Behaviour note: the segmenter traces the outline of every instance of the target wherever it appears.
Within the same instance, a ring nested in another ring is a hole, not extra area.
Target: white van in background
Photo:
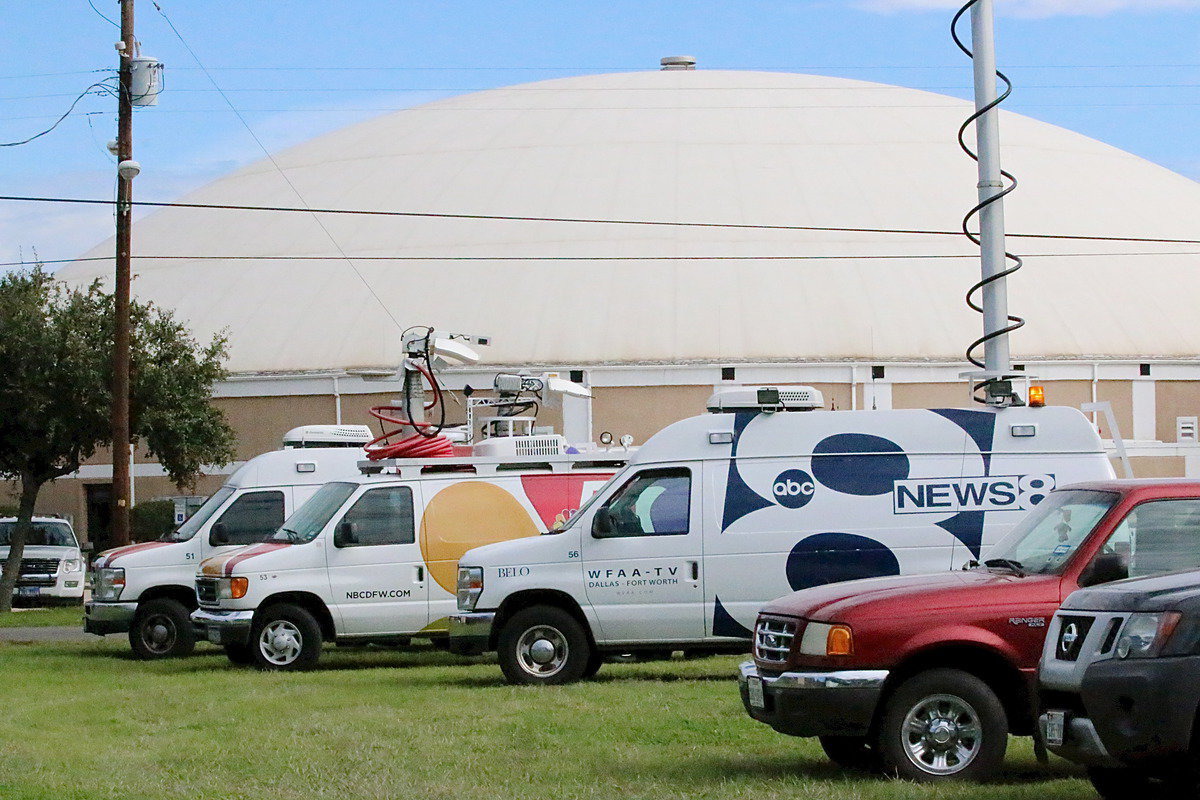
[[[186,655],[192,651],[197,639],[188,614],[197,607],[194,585],[196,566],[205,558],[236,546],[261,542],[326,482],[359,476],[358,463],[366,457],[363,446],[374,437],[367,426],[313,425],[294,429],[284,436],[283,449],[265,453],[247,461],[184,523],[158,541],[134,544],[101,553],[94,559],[92,600],[85,604],[84,631],[99,635],[127,633],[134,652],[141,658],[160,658]]]
[[[32,528],[26,540],[13,596],[18,601],[28,603],[48,603],[55,602],[79,604],[82,600],[84,588],[85,560],[70,522],[60,518],[35,516],[32,520]],[[16,518],[0,518],[0,565],[8,559],[10,536],[16,525]]]
[[[1030,407],[933,410],[823,411],[821,393],[802,387],[727,390],[709,400],[710,414],[677,422],[650,438],[622,472],[557,535],[491,545],[463,554],[459,569],[459,612],[450,618],[450,649],[461,654],[496,649],[506,678],[512,683],[563,683],[595,673],[604,653],[747,648],[757,611],[767,601],[802,588],[850,579],[957,569],[979,555],[1058,485],[1113,477],[1112,467],[1092,424],[1076,409]]]

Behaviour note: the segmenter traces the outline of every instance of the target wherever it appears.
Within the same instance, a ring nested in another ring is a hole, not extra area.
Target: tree
[[[0,462],[0,476],[18,484],[18,519],[11,536],[9,555],[0,578],[0,614],[11,609],[13,590],[38,495],[44,484],[75,471],[99,449],[112,444],[110,426],[114,300],[97,282],[85,288],[69,288],[39,268],[0,275]],[[213,384],[224,376],[222,362],[227,353],[227,337],[219,335],[206,345],[200,345],[170,311],[135,301],[132,306],[131,436],[157,458],[177,486],[193,484],[205,464],[225,464],[233,459],[233,433],[220,412],[209,403]]]

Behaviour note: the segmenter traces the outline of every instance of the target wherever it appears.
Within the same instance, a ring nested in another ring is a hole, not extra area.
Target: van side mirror
[[[210,531],[209,542],[210,546],[221,546],[230,544],[230,538],[227,525],[221,522],[213,523]]]
[[[340,548],[358,544],[357,527],[354,522],[344,520],[338,524],[334,534],[334,546]]]
[[[614,519],[611,511],[607,507],[597,510],[593,518],[592,529],[592,537],[598,539],[611,537],[615,529]]]
[[[1099,585],[1128,578],[1129,574],[1127,556],[1117,553],[1102,553],[1095,558],[1080,578],[1079,584],[1081,588]]]

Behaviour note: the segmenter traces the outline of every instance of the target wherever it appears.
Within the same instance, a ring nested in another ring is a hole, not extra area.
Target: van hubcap
[[[177,634],[173,620],[166,616],[157,614],[147,619],[143,626],[142,640],[148,649],[156,653],[163,653],[168,651],[173,645]]]
[[[903,732],[905,751],[911,762],[924,772],[936,775],[951,775],[961,771],[971,764],[978,754],[982,744],[982,729],[978,715],[972,706],[961,698],[950,695],[933,695],[922,700],[913,707],[905,718]]]
[[[260,652],[267,661],[280,666],[290,664],[299,656],[303,646],[303,636],[297,627],[288,620],[276,620],[264,626],[259,638],[259,644]]]
[[[519,639],[517,645],[517,659],[523,670],[532,675],[540,677],[549,677],[560,671],[566,663],[569,651],[567,640],[560,631],[550,626],[540,625],[526,630]]]

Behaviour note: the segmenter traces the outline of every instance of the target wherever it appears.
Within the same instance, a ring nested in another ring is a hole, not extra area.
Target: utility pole
[[[121,42],[117,44],[119,56],[119,81],[117,149],[118,167],[115,272],[115,323],[113,347],[112,425],[112,543],[119,546],[130,543],[131,466],[130,461],[130,365],[131,335],[130,304],[131,282],[131,224],[132,182],[138,171],[133,159],[132,138],[132,64],[135,53],[134,18],[134,0],[121,0]]]

